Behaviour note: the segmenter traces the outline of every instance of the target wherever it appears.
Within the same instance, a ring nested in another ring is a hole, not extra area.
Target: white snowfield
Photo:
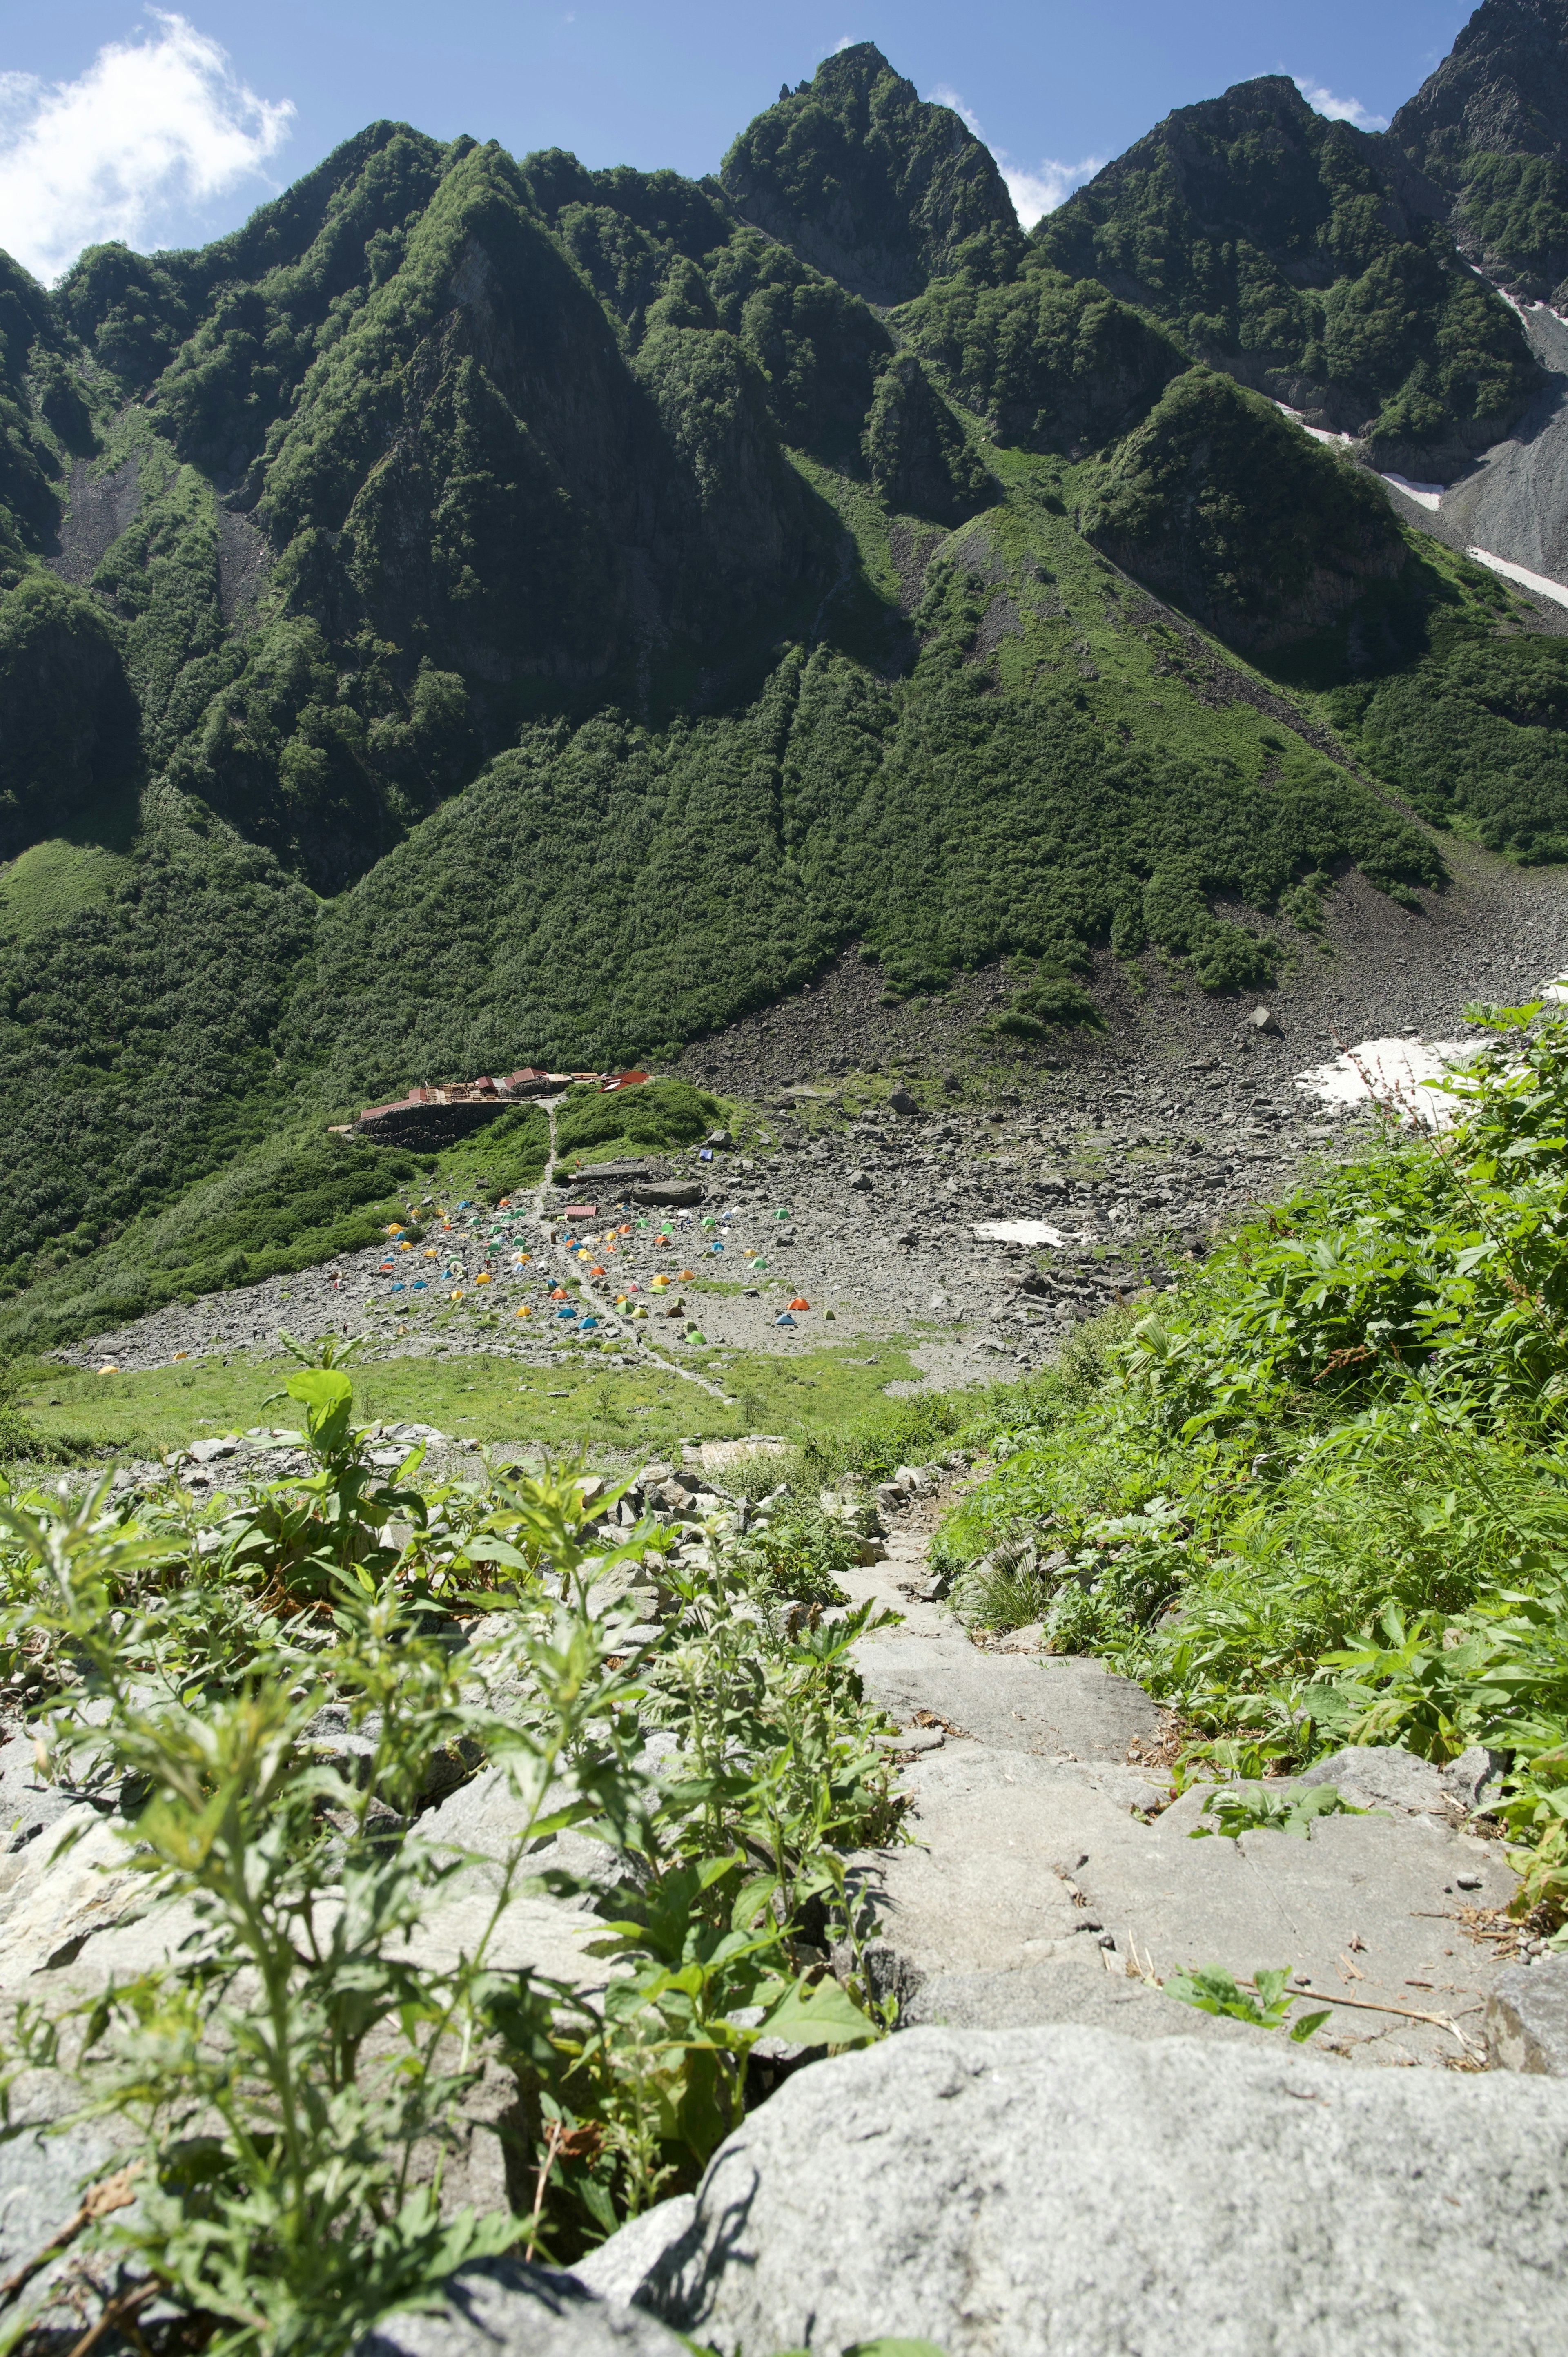
[[[1026,1220],[979,1222],[972,1230],[977,1241],[1015,1243],[1029,1246],[1046,1245],[1055,1249],[1060,1248],[1069,1241],[1064,1232],[1047,1222]]]
[[[1386,472],[1380,477],[1385,482],[1397,489],[1423,508],[1434,512],[1438,509],[1445,486],[1434,483],[1423,483],[1412,481],[1397,473]]]
[[[1362,1041],[1331,1060],[1295,1076],[1294,1087],[1326,1105],[1347,1107],[1375,1101],[1398,1113],[1402,1119],[1426,1126],[1445,1126],[1455,1119],[1460,1103],[1432,1085],[1478,1052],[1476,1039],[1426,1042],[1410,1036]]]
[[[1473,560],[1520,586],[1568,608],[1568,587],[1555,580],[1491,554],[1478,545],[1466,546],[1466,554]]]

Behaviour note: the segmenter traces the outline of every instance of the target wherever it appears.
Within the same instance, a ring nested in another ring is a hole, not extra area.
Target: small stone
[[[1247,1026],[1256,1032],[1282,1036],[1281,1028],[1271,1009],[1263,1006],[1259,1006],[1253,1009],[1247,1018]]]
[[[847,1183],[852,1189],[858,1192],[870,1192],[873,1183],[868,1174],[864,1169],[858,1168],[851,1172]]]

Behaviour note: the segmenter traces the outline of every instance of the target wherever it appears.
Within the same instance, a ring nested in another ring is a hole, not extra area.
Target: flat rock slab
[[[1287,1967],[1305,1986],[1301,2012],[1338,2002],[1318,2039],[1348,2059],[1398,2063],[1450,2061],[1483,2051],[1485,2005],[1500,1970],[1490,1946],[1466,1932],[1464,1910],[1504,1907],[1517,1887],[1498,1844],[1406,1809],[1316,1820],[1308,1841],[1271,1830],[1194,1838],[1207,1793],[1192,1790],[1150,1824],[1140,1810],[1155,1794],[1136,1771],[1112,1762],[1067,1762],[952,1739],[906,1766],[902,1781],[912,1799],[908,1845],[856,1857],[854,1875],[877,1916],[887,1979],[919,2019],[933,2018],[920,1984],[935,1977],[1021,1975],[1017,1989],[987,1997],[997,2022],[1103,2018],[1088,1982],[1030,1981],[1029,1968],[1098,1956],[1164,1981],[1176,1968],[1216,1964],[1243,1982],[1262,1967]],[[1064,2010],[1079,1996],[1088,2008],[1081,2017]]]
[[[794,2075],[723,2145],[703,2180],[690,2222],[671,2204],[672,2242],[642,2281],[638,2302],[719,2352],[837,2351],[882,2335],[925,2338],[952,2357],[1057,2352],[1089,2357],[1555,2357],[1568,2335],[1568,2090],[1546,2080],[1423,2072],[1347,2072],[1286,2046],[1268,2052],[1182,2037],[1141,2044],[1102,2030],[1069,2027],[1003,2032],[915,2029],[863,2054],[822,2061]]]
[[[1233,2018],[1206,2014],[1182,2004],[1125,1971],[1117,1961],[1108,1970],[1097,1950],[1077,1960],[1058,1959],[1006,1971],[940,1973],[926,1980],[901,2016],[900,2028],[943,2027],[957,2029],[1010,2029],[1069,2024],[1101,2029],[1141,2040],[1181,2036],[1274,2048],[1279,2035]]]
[[[1205,1796],[1190,1790],[1151,1825],[1122,1814],[1098,1841],[1086,1837],[1074,1878],[1121,1952],[1135,1950],[1163,1980],[1176,1965],[1217,1963],[1240,1979],[1262,1966],[1286,1966],[1312,1986],[1314,2002],[1347,1999],[1323,2034],[1357,2060],[1453,2060],[1461,2045],[1451,2029],[1404,2017],[1429,2012],[1456,2022],[1472,2051],[1480,2051],[1487,1995],[1499,1970],[1488,1944],[1466,1935],[1461,1910],[1506,1907],[1517,1885],[1498,1844],[1402,1811],[1318,1819],[1306,1841],[1270,1829],[1194,1839]]]
[[[1062,1870],[1083,1847],[1110,1846],[1119,1812],[1115,1802],[1084,1783],[1052,1774],[1043,1761],[969,1743],[954,1743],[915,1762],[902,1781],[915,1797],[909,1845],[854,1858],[854,1873],[877,1911],[881,1936],[910,1969],[899,1976],[904,1986],[919,1975],[953,1972],[1008,1971],[1059,1954],[1077,1943],[1095,1943],[1084,1910],[1077,1906]]]
[[[1133,1738],[1155,1742],[1163,1720],[1160,1708],[1142,1688],[1091,1660],[1067,1656],[1020,1657],[983,1652],[961,1634],[950,1613],[945,1631],[924,1636],[899,1631],[865,1640],[855,1651],[867,1694],[904,1724],[918,1710],[929,1710],[990,1747],[1047,1756],[1067,1754],[1080,1760],[1122,1761]]]

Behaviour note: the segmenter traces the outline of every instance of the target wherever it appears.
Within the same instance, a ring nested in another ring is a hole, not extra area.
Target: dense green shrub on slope
[[[1462,828],[1487,846],[1530,865],[1568,860],[1568,644],[1555,637],[1465,639],[1380,682],[1338,689],[1332,698],[1337,719],[1370,765],[1428,818]]]
[[[29,843],[70,825],[85,809],[113,795],[134,793],[140,767],[137,710],[125,673],[121,632],[93,599],[45,572],[30,569],[9,588],[0,589],[0,857],[13,856]]]
[[[1080,512],[1081,527],[1126,568],[1175,597],[1191,612],[1236,644],[1268,648],[1309,636],[1359,598],[1370,579],[1395,576],[1405,561],[1406,547],[1381,486],[1298,431],[1270,402],[1207,369],[1194,369],[1169,385],[1143,425],[1118,448]]]
[[[162,793],[152,798],[142,839],[101,898],[61,922],[0,943],[0,1082],[6,1105],[6,1184],[0,1197],[0,1280],[14,1287],[83,1255],[146,1208],[164,1202],[259,1139],[280,1113],[271,1040],[315,919],[310,897],[263,853]]]
[[[1037,450],[1056,449],[1075,457],[1102,446],[1136,425],[1166,384],[1187,369],[1187,358],[1170,335],[1092,280],[1068,278],[1030,253],[1019,263],[1004,257],[1004,282],[992,283],[999,264],[989,241],[976,240],[960,251],[958,272],[936,282],[898,314],[898,327],[920,353],[937,363],[963,400],[986,417],[999,441]]]
[[[1299,406],[1320,407],[1332,425],[1368,434],[1388,466],[1423,450],[1456,463],[1508,429],[1541,381],[1516,317],[1461,262],[1447,227],[1424,212],[1390,151],[1347,123],[1318,117],[1285,76],[1267,76],[1174,113],[1036,227],[1031,237],[1047,262],[1155,312],[1194,353]]]
[[[1095,1367],[1081,1351],[1013,1406],[993,1436],[993,1470],[964,1498],[943,1535],[962,1609],[990,1622],[1040,1618],[1062,1650],[1104,1652],[1245,1761],[1306,1759],[1344,1741],[1403,1742],[1441,1760],[1477,1739],[1515,1751],[1525,1830],[1541,1794],[1568,1781],[1568,1504],[1561,1437],[1568,1371],[1568,1027],[1554,1021],[1531,1041],[1507,1035],[1476,1067],[1460,1123],[1444,1137],[1393,1132],[1234,1233],[1170,1296],[1119,1317]],[[1557,1826],[1534,1871],[1556,1871],[1559,1900],[1568,1899],[1561,1822],[1548,1804],[1537,1830]]]
[[[866,421],[863,447],[873,484],[889,506],[952,524],[988,502],[994,488],[983,460],[934,390],[918,357],[904,352],[895,357],[880,377]]]
[[[188,1188],[166,1211],[148,1212],[116,1235],[0,1304],[0,1345],[11,1351],[39,1351],[113,1328],[164,1306],[314,1266],[339,1254],[382,1243],[386,1221],[403,1214],[391,1201],[397,1186],[414,1178],[419,1166],[406,1155],[320,1134],[242,1153],[225,1169]]]
[[[48,293],[7,254],[0,253],[0,564],[46,545],[59,521],[62,449],[77,449],[91,432],[86,406],[66,367],[67,339]]]
[[[950,109],[919,100],[913,84],[896,73],[874,44],[861,41],[824,59],[812,78],[757,116],[728,150],[721,168],[722,185],[744,217],[865,298],[881,305],[907,300],[944,270],[965,238],[988,229],[1015,240],[1018,228],[1011,201],[992,155]]]
[[[683,1081],[654,1081],[628,1090],[606,1092],[592,1087],[569,1092],[556,1117],[556,1148],[564,1161],[615,1141],[649,1151],[663,1151],[696,1144],[713,1126],[720,1110],[715,1101]]]

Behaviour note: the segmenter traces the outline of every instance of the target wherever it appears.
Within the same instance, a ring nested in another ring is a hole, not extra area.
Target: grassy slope
[[[458,1329],[449,1356],[393,1358],[369,1364],[356,1380],[359,1412],[368,1418],[424,1422],[481,1444],[660,1453],[682,1437],[733,1437],[761,1430],[800,1442],[826,1437],[886,1408],[886,1385],[919,1381],[906,1337],[802,1349],[786,1360],[766,1353],[683,1351],[681,1360],[719,1384],[737,1404],[729,1407],[703,1387],[656,1368],[610,1369],[580,1353],[564,1354],[562,1365],[534,1370],[462,1345],[472,1337]],[[184,1447],[196,1438],[292,1421],[289,1403],[268,1405],[292,1371],[292,1362],[241,1354],[226,1361],[213,1355],[149,1372],[107,1374],[55,1366],[23,1366],[22,1414],[43,1441],[144,1457]]]

